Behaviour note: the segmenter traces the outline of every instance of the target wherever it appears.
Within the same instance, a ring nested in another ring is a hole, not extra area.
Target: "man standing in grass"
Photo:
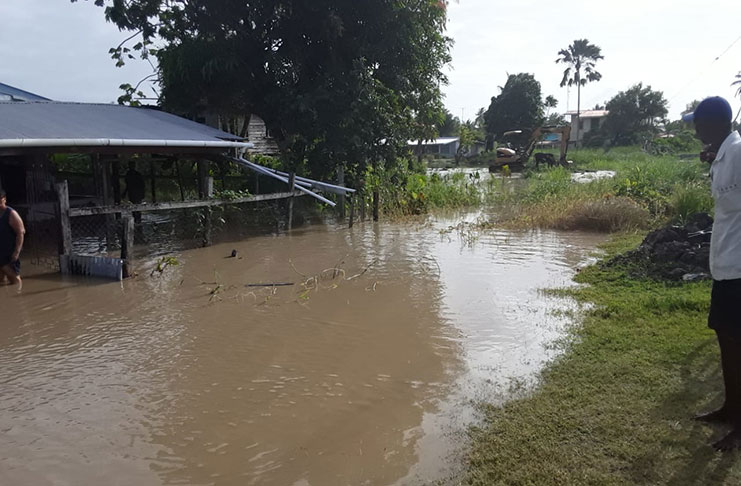
[[[741,448],[741,135],[732,129],[732,110],[725,98],[711,97],[702,101],[694,112],[684,117],[684,121],[694,121],[697,137],[706,145],[700,159],[712,164],[710,170],[712,195],[715,203],[715,211],[710,253],[710,268],[713,281],[708,325],[716,332],[720,347],[725,393],[725,404],[718,410],[696,417],[699,421],[730,424],[733,428],[729,434],[714,444],[715,449],[724,451]]]

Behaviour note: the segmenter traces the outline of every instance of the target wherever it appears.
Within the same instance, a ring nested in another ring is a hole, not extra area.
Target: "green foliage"
[[[223,190],[215,191],[213,196],[215,199],[234,200],[250,197],[251,193],[247,190],[233,190],[225,189]]]
[[[440,137],[452,137],[457,136],[460,130],[461,126],[461,122],[459,118],[455,116],[446,109],[444,111],[444,118],[441,122],[437,124],[437,132]]]
[[[476,139],[476,135],[474,129],[466,123],[461,126],[458,134],[459,138],[459,146],[455,157],[456,159],[456,163],[459,164],[462,157],[470,150],[474,143]]]
[[[151,277],[156,273],[160,276],[169,266],[176,266],[180,265],[180,261],[176,257],[170,256],[164,256],[159,258],[155,266],[150,274]]]
[[[487,135],[492,139],[501,140],[503,133],[512,130],[521,129],[525,132],[521,136],[512,138],[513,143],[524,144],[533,130],[542,124],[544,118],[541,89],[541,85],[532,74],[521,73],[514,75],[509,75],[507,81],[500,94],[492,98],[490,105],[484,116],[485,118]]]
[[[303,0],[213,0],[196,7],[166,0],[106,1],[105,17],[121,29],[140,33],[144,41],[120,49],[119,62],[138,52],[143,58],[152,54],[149,44],[157,37],[158,78],[162,86],[161,104],[167,109],[189,115],[214,113],[225,117],[259,115],[274,135],[288,166],[294,170],[305,163],[315,177],[325,176],[341,163],[349,165],[371,159],[388,159],[405,149],[408,139],[428,136],[433,131],[442,109],[440,86],[447,82],[442,68],[450,59],[450,40],[445,36],[446,2],[433,1],[410,2],[317,0],[311,3]]]
[[[659,138],[655,138],[646,144],[645,148],[647,152],[653,155],[663,155],[693,153],[700,153],[702,146],[701,142],[697,139],[694,133],[688,130],[683,130],[666,137]]]
[[[51,159],[59,171],[72,172],[81,172],[83,173],[91,171],[91,161],[89,155],[81,154],[52,154]]]
[[[436,173],[430,175],[410,170],[410,162],[404,159],[398,159],[393,163],[375,168],[371,166],[365,171],[366,197],[375,190],[379,191],[384,214],[395,216],[423,214],[435,209],[443,209],[471,207],[480,205],[489,194],[496,190],[492,182],[482,182],[479,173],[468,174],[461,172],[454,172],[443,175]]]
[[[693,182],[689,184],[676,184],[669,198],[669,205],[671,213],[671,217],[681,223],[685,221],[691,216],[697,213],[702,212],[712,213],[714,205],[713,199],[708,189],[707,184],[703,184],[698,182]]]
[[[601,48],[591,43],[586,39],[575,40],[575,41],[565,49],[559,51],[556,63],[561,63],[566,65],[560,86],[575,86],[580,87],[586,85],[587,82],[598,81],[601,79],[601,74],[595,70],[597,60],[605,59],[601,54]]]
[[[577,111],[581,111],[581,98],[580,93],[581,87],[587,84],[587,82],[596,82],[600,80],[602,76],[596,69],[596,62],[605,58],[601,55],[601,48],[591,43],[586,39],[577,39],[567,48],[559,51],[556,63],[561,63],[566,65],[560,85],[560,87],[577,85]]]
[[[607,103],[606,108],[609,112],[600,130],[600,135],[612,145],[632,145],[653,139],[658,132],[658,127],[668,112],[667,107],[668,103],[661,91],[653,91],[649,85],[644,87],[642,83],[638,83],[625,91],[621,91]],[[595,142],[593,138],[590,143],[595,147]]]
[[[614,178],[601,179],[586,183],[572,182],[569,169],[559,168],[525,172],[525,184],[517,183],[512,191],[501,190],[496,193],[495,200],[507,210],[499,210],[499,221],[515,226],[612,231],[651,227],[672,220],[681,220],[696,212],[713,210],[706,167],[698,161],[686,161],[666,156],[652,156],[635,147],[625,147],[607,152],[585,149],[573,153],[574,165],[571,170],[610,170],[616,173]]]

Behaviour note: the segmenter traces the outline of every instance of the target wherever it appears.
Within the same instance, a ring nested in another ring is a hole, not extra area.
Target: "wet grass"
[[[635,147],[607,152],[599,150],[580,150],[570,154],[574,161],[572,167],[546,169],[525,172],[525,183],[518,182],[512,187],[507,187],[508,181],[501,181],[501,186],[490,200],[501,208],[497,222],[508,226],[559,229],[579,229],[612,232],[651,228],[670,221],[681,221],[694,213],[712,210],[712,199],[709,194],[708,167],[697,161],[668,156],[650,156]],[[616,173],[615,178],[596,180],[585,184],[571,181],[572,172],[610,170]]]
[[[539,385],[529,396],[498,406],[484,406],[485,423],[473,430],[468,473],[464,483],[477,485],[606,484],[741,484],[741,456],[737,453],[718,454],[708,445],[725,431],[699,424],[689,419],[694,413],[722,403],[722,387],[717,346],[713,333],[706,326],[710,287],[708,283],[670,284],[630,278],[625,269],[597,265],[582,270],[577,279],[584,286],[560,291],[592,305],[566,341],[564,353],[543,372]],[[636,246],[642,236],[639,232],[613,239],[607,248],[608,256]]]

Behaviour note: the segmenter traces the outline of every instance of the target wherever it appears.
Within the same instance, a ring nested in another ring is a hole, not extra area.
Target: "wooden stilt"
[[[344,221],[346,214],[346,195],[342,194],[338,196],[338,214],[340,219]],[[344,173],[344,167],[340,166],[337,170],[338,174],[338,185],[344,186],[345,182]]]
[[[355,197],[351,195],[349,198],[349,228],[352,228],[354,224],[355,214]]]
[[[208,206],[204,208],[204,232],[203,245],[204,247],[212,245],[212,234],[213,230],[212,215],[212,208]],[[211,199],[213,196],[213,190],[214,182],[212,177],[206,177],[203,182],[205,199]]]
[[[59,244],[60,264],[60,269],[63,273],[67,273],[66,264],[68,259],[62,258],[66,255],[68,256],[72,254],[72,238],[70,216],[70,211],[68,185],[66,180],[55,185],[57,194],[59,207],[60,233],[61,236]]]
[[[290,232],[292,229],[293,219],[294,197],[292,195],[288,200],[288,223],[287,227]],[[289,178],[289,192],[293,193],[295,189],[295,172],[291,172]]]
[[[154,160],[150,160],[150,177],[151,195],[152,203],[157,203],[156,192],[156,181],[155,168],[155,164]]]
[[[128,278],[133,276],[133,258],[134,240],[135,228],[133,215],[130,213],[122,213],[122,221],[123,227],[121,241],[121,258],[124,262],[123,267],[123,278]]]

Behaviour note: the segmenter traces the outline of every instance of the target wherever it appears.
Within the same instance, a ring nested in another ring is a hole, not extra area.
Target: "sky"
[[[452,68],[448,70],[449,84],[445,90],[445,104],[453,114],[464,119],[472,119],[479,108],[488,107],[490,100],[506,82],[507,74],[530,73],[541,83],[543,96],[552,95],[559,99],[558,111],[577,110],[577,89],[560,88],[564,65],[555,63],[559,50],[566,48],[576,39],[586,39],[602,48],[604,59],[596,65],[603,79],[582,88],[582,109],[605,103],[613,96],[639,82],[663,92],[669,103],[669,117],[676,120],[689,102],[709,96],[723,96],[731,102],[735,114],[741,107],[741,100],[735,96],[736,88],[730,86],[741,67],[741,4],[733,0],[571,0],[567,2],[534,0],[495,1],[491,0],[452,0],[448,9],[448,35],[454,39]],[[731,48],[715,61],[732,44]]]
[[[542,85],[543,96],[552,95],[559,99],[558,112],[576,109],[576,90],[559,87],[564,67],[554,62],[560,49],[565,48],[576,39],[584,38],[601,47],[605,59],[599,62],[597,69],[604,77],[582,89],[582,108],[590,108],[641,81],[662,92],[669,101],[669,117],[675,120],[691,101],[713,95],[727,97],[737,113],[741,103],[730,84],[741,68],[741,5],[733,0],[620,0],[571,0],[567,2],[524,0],[503,1],[485,0],[452,0],[449,7],[448,35],[454,39],[452,64],[447,69],[449,84],[445,88],[445,104],[452,113],[464,119],[473,118],[479,108],[486,107],[510,74],[531,72]],[[134,84],[153,71],[144,61],[132,61],[122,68],[116,68],[107,51],[127,36],[105,20],[102,9],[85,0],[72,3],[67,0],[0,0],[0,81],[56,100],[113,103],[120,94],[118,86],[123,83]]]

